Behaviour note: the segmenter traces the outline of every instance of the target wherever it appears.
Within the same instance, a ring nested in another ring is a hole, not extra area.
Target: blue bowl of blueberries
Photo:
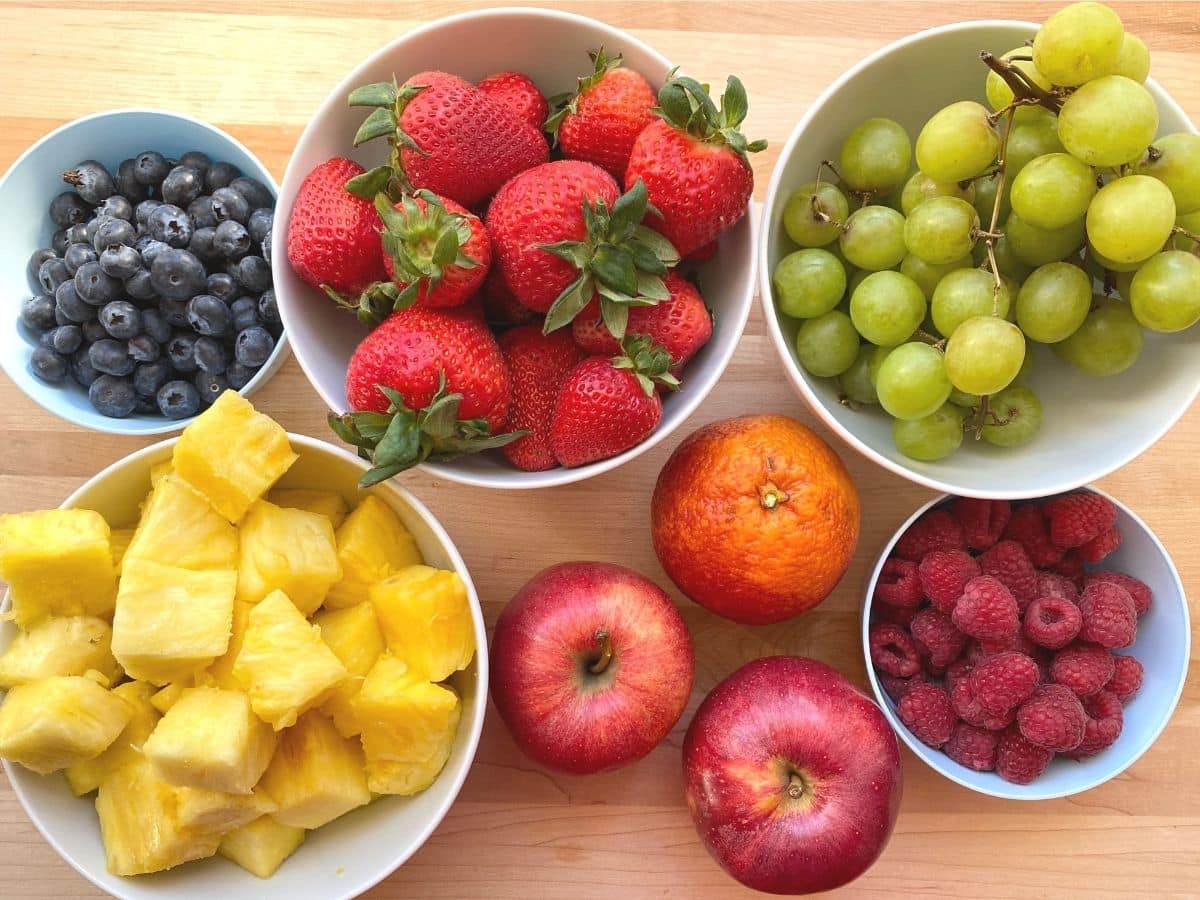
[[[70,122],[37,141],[0,179],[0,247],[0,288],[8,299],[8,323],[0,323],[0,364],[15,383],[45,409],[80,426],[117,434],[152,435],[178,431],[227,388],[249,395],[282,364],[287,349],[271,282],[270,244],[277,185],[263,165],[237,140],[213,126],[188,116],[161,110],[128,109],[98,113]]]

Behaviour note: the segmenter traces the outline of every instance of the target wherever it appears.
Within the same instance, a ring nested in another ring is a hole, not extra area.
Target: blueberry
[[[212,162],[209,156],[202,152],[197,150],[189,150],[179,157],[179,165],[189,166],[199,171],[202,176],[206,173]]]
[[[211,197],[207,195],[201,195],[194,199],[187,205],[186,212],[192,219],[195,228],[214,227],[219,223],[212,209]]]
[[[62,259],[55,257],[44,261],[39,268],[37,280],[46,293],[53,293],[60,284],[70,279],[72,275]]]
[[[147,397],[137,395],[134,411],[137,415],[156,416],[160,414],[155,396]]]
[[[128,341],[142,330],[140,311],[132,304],[124,300],[117,300],[107,304],[100,310],[99,320],[111,337],[121,341]]]
[[[228,187],[234,179],[240,176],[240,170],[235,166],[227,162],[220,161],[211,164],[205,174],[205,189],[209,194],[220,188]]]
[[[185,332],[177,332],[166,345],[166,351],[167,359],[178,372],[187,373],[196,371],[198,367],[195,360],[194,349],[196,337]]]
[[[142,332],[161,345],[170,339],[172,332],[171,327],[166,321],[160,310],[154,308],[141,310]]]
[[[211,198],[212,211],[219,222],[230,220],[243,223],[247,220],[251,207],[241,192],[231,187],[223,187],[212,191]]]
[[[161,298],[159,302],[159,310],[165,322],[172,327],[188,327],[188,318],[187,314],[188,300],[178,300],[167,298]]]
[[[147,230],[154,239],[164,242],[173,247],[180,248],[186,247],[190,241],[194,228],[192,221],[186,213],[177,206],[163,203],[152,212],[147,222]]]
[[[33,252],[29,258],[27,265],[27,275],[32,282],[39,281],[38,274],[42,264],[47,261],[55,258],[58,254],[51,248],[39,248]]]
[[[276,300],[274,289],[268,289],[260,296],[258,306],[260,319],[269,325],[275,325],[280,324],[281,320]]]
[[[146,236],[146,240],[141,248],[134,247],[139,250],[142,260],[146,267],[152,266],[155,259],[161,252],[171,249],[170,245],[162,241]],[[139,238],[137,242],[142,242],[143,238]]]
[[[60,229],[55,231],[51,237],[50,244],[50,248],[58,255],[63,255],[70,244],[68,237],[68,229]]]
[[[64,313],[56,304],[54,310],[54,317],[56,326],[59,326],[68,324],[72,324],[71,320]]]
[[[95,306],[99,306],[117,297],[121,287],[120,281],[105,273],[98,262],[88,262],[81,266],[74,275],[74,283],[75,289],[81,299]]]
[[[207,278],[205,268],[198,258],[187,250],[179,249],[168,249],[158,254],[151,265],[150,270],[152,283],[160,296],[172,299],[185,299],[193,297],[203,291]]]
[[[118,376],[123,376],[131,373],[135,365],[134,360],[129,356],[126,346],[123,342],[108,338],[94,342],[88,349],[89,358],[94,368],[103,373]]]
[[[58,353],[68,355],[75,352],[81,345],[83,341],[82,331],[78,325],[65,325],[54,328],[52,341],[53,347]]]
[[[229,331],[232,320],[230,308],[220,299],[210,295],[198,294],[191,299],[188,305],[188,322],[198,334],[209,336],[221,336]]]
[[[270,190],[258,180],[247,176],[240,176],[232,181],[229,187],[241,193],[251,209],[270,208],[274,206],[275,200]]]
[[[146,199],[149,193],[146,186],[137,181],[135,176],[136,162],[133,158],[123,160],[118,167],[114,180],[118,193],[128,199],[131,203],[136,204]]]
[[[20,321],[29,329],[36,332],[41,332],[55,327],[56,321],[54,314],[55,310],[55,301],[50,295],[40,294],[29,297],[22,302],[20,313]]]
[[[128,222],[133,220],[134,209],[132,203],[125,197],[119,194],[114,194],[98,205],[96,213],[111,216]]]
[[[37,336],[37,342],[38,346],[54,349],[54,337],[56,328],[44,332]]]
[[[270,265],[272,261],[271,239],[271,235],[268,235],[266,239],[260,245],[263,258]]]
[[[158,392],[157,399],[160,412],[169,419],[180,419],[192,416],[198,412],[200,405],[200,397],[194,386],[188,382],[179,380],[166,383]]]
[[[157,300],[157,293],[152,283],[149,269],[141,268],[124,281],[124,291],[132,299],[142,304]]]
[[[49,207],[49,216],[53,223],[60,228],[67,228],[73,225],[86,221],[92,214],[91,206],[85,202],[79,194],[73,191],[66,191],[55,196],[51,201]]]
[[[100,323],[97,317],[84,322],[80,325],[85,345],[90,345],[108,338],[108,333]]]
[[[85,202],[96,205],[116,193],[115,179],[102,164],[94,160],[85,160],[62,175],[63,181],[74,186],[76,191]]]
[[[87,222],[85,230],[85,241],[90,244],[94,244],[96,235],[101,226],[110,221],[112,217],[104,215],[97,215]]]
[[[94,381],[89,388],[89,400],[98,412],[108,417],[123,418],[131,414],[136,406],[137,396],[130,379],[122,377],[118,378],[108,374],[103,374]]]
[[[80,297],[73,281],[68,281],[59,286],[55,293],[56,308],[61,311],[69,323],[81,323],[96,320],[98,313],[96,306],[88,303]]]
[[[203,174],[196,169],[186,165],[177,165],[169,171],[162,183],[160,193],[163,200],[168,203],[182,207],[186,206],[194,200],[203,192]]]
[[[256,367],[263,365],[270,356],[274,348],[274,340],[264,327],[254,326],[243,331],[238,334],[235,345],[235,354],[237,361],[247,366]]]
[[[259,293],[270,288],[272,283],[271,268],[263,258],[259,256],[247,255],[239,261],[235,277],[248,290]]]
[[[32,353],[30,362],[33,373],[40,379],[49,383],[61,383],[68,375],[68,365],[66,360],[52,349],[45,347],[38,347]]]
[[[88,243],[75,243],[69,245],[63,255],[63,260],[69,273],[73,276],[78,269],[86,263],[97,261],[99,253]]]
[[[198,392],[201,402],[205,406],[211,405],[224,390],[229,386],[226,378],[222,374],[200,371],[193,377],[193,382]]]
[[[251,243],[249,234],[244,226],[234,220],[227,220],[221,222],[216,228],[213,243],[214,249],[223,257],[227,259],[236,259],[246,254],[250,247]]]
[[[271,232],[273,223],[273,209],[265,207],[253,209],[246,223],[247,229],[255,243],[260,244],[267,239]]]
[[[127,343],[127,351],[132,359],[138,363],[147,363],[156,361],[161,354],[161,346],[149,334],[141,333],[130,339]]]
[[[245,387],[257,372],[256,368],[246,366],[239,362],[235,361],[228,366],[224,374],[229,387],[235,390],[240,390]]]
[[[133,383],[135,391],[139,396],[148,397],[154,397],[159,389],[165,384],[172,375],[173,370],[169,363],[161,359],[153,362],[141,364],[136,367],[133,377]]]
[[[157,208],[163,204],[159,199],[147,199],[138,203],[134,213],[134,220],[139,225],[146,225],[152,212]]]
[[[223,345],[216,339],[206,336],[201,336],[196,341],[194,347],[194,359],[199,369],[204,372],[212,374],[221,374],[226,370],[228,363],[228,355]]]
[[[137,272],[144,269],[143,261],[139,253],[132,247],[123,245],[106,248],[98,259],[101,268],[105,273],[122,280],[130,278]]]
[[[233,331],[238,334],[248,328],[261,324],[258,309],[258,301],[252,296],[241,296],[234,300],[230,306],[230,310],[232,314]]]
[[[214,261],[219,257],[214,248],[215,227],[200,227],[195,230],[187,249],[202,260]]]
[[[171,167],[161,153],[154,151],[144,151],[135,157],[134,177],[140,185],[156,188],[161,184]]]
[[[91,363],[90,358],[89,348],[83,346],[71,356],[71,364],[72,376],[81,387],[88,388],[100,374]]]
[[[101,225],[97,228],[93,238],[93,246],[98,254],[111,247],[124,246],[132,246],[135,241],[135,230],[132,224],[122,219],[107,217]]]
[[[224,272],[214,272],[208,276],[205,293],[215,296],[229,304],[238,295],[240,291],[236,278]]]

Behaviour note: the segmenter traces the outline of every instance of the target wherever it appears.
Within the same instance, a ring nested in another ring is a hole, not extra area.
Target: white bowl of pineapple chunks
[[[65,860],[100,888],[121,899],[178,896],[337,898],[356,896],[388,875],[420,847],[453,804],[478,745],[487,694],[486,636],[479,603],[463,561],[443,529],[419,501],[391,483],[361,490],[357,482],[367,465],[346,451],[284,430],[230,390],[179,436],[132,454],[91,479],[55,510],[0,517],[0,575],[10,586],[0,630],[0,750],[6,773],[30,819]]]

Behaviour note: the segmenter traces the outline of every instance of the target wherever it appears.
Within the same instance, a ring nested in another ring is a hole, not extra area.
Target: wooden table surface
[[[883,541],[929,494],[837,444],[863,495],[863,535],[853,566],[831,598],[809,615],[771,628],[740,627],[711,616],[673,591],[696,641],[698,675],[687,713],[669,738],[645,760],[623,771],[586,778],[550,774],[520,755],[493,710],[474,767],[457,804],[424,848],[369,896],[383,898],[725,898],[751,895],[723,873],[699,845],[683,802],[679,753],[684,729],[704,693],[742,663],[770,653],[816,656],[866,684],[858,640],[858,609],[872,560]],[[53,126],[95,110],[130,105],[160,106],[193,114],[225,127],[255,150],[279,179],[307,117],[346,71],[379,46],[423,21],[472,7],[464,3],[288,2],[284,0],[129,0],[122,2],[0,2],[0,171]],[[1195,749],[1200,742],[1200,667],[1195,667],[1169,728],[1138,764],[1108,784],[1076,797],[1031,805],[982,797],[945,780],[904,751],[905,796],[895,835],[880,862],[844,895],[1014,897],[1200,895],[1200,790]],[[573,559],[603,559],[628,565],[669,587],[648,543],[648,500],[657,472],[682,436],[705,422],[748,412],[777,411],[816,423],[785,382],[756,307],[737,353],[721,382],[685,427],[639,460],[582,484],[528,494],[481,491],[410,473],[401,478],[440,517],[474,573],[489,624],[523,581],[548,564]],[[719,84],[730,70],[741,75],[752,99],[746,133],[772,142],[754,161],[760,201],[779,149],[806,107],[837,74],[879,46],[915,30],[980,14],[977,8],[946,2],[581,2],[554,4],[623,26],[702,78]],[[0,512],[55,506],[85,479],[143,442],[87,432],[53,418],[0,378]],[[1101,484],[1133,505],[1174,554],[1197,617],[1200,612],[1199,491],[1200,418],[1193,409],[1157,446]],[[1153,75],[1200,122],[1200,3],[1140,2],[1113,4],[1153,51]],[[100,896],[55,854],[29,823],[6,782],[0,784],[0,898]],[[325,409],[292,359],[254,401],[292,430],[326,438]],[[1059,3],[989,3],[986,13],[998,17],[1041,19]]]

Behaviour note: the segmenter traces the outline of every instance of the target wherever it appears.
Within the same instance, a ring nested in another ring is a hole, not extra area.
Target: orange
[[[803,424],[782,415],[746,416],[712,423],[694,432],[676,449],[660,473],[652,499],[652,537],[656,553],[667,574],[688,597],[714,613],[743,624],[765,624],[781,621],[809,610],[826,598],[844,574],[855,551],[861,522],[858,492],[842,461],[824,440]]]

